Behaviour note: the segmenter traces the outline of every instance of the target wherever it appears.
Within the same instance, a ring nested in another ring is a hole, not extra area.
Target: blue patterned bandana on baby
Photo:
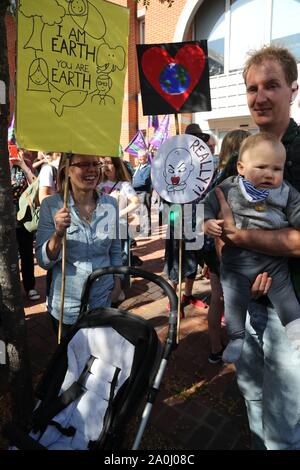
[[[239,186],[245,198],[250,202],[258,202],[263,201],[267,198],[269,194],[269,190],[267,189],[259,189],[255,188],[251,182],[240,176],[239,177]]]

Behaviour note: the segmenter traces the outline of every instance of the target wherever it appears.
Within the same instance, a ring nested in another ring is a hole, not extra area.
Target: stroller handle
[[[169,327],[168,336],[166,342],[169,347],[167,347],[164,355],[165,357],[169,355],[170,349],[174,348],[176,344],[177,326],[178,303],[178,299],[174,289],[167,281],[160,276],[135,267],[127,266],[120,266],[118,267],[112,267],[100,268],[92,272],[88,277],[84,285],[81,300],[81,305],[79,317],[84,316],[87,310],[87,308],[90,290],[93,282],[101,276],[109,274],[132,275],[146,279],[158,285],[164,292],[168,298],[170,304]]]

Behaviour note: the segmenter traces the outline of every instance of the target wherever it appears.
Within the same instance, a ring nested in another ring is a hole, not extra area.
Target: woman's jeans
[[[59,322],[56,318],[55,318],[48,312],[49,315],[51,319],[53,329],[56,336],[58,336]],[[61,336],[63,338],[66,336],[73,325],[74,324],[66,324],[62,323]]]

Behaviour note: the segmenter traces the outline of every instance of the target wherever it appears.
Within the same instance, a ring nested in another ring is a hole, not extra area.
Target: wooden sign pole
[[[60,313],[58,331],[58,344],[60,344],[61,340],[63,320],[64,305],[65,283],[65,275],[66,253],[66,231],[62,241],[62,281],[61,290],[60,309]],[[67,204],[69,188],[69,177],[68,175],[69,171],[70,159],[73,154],[67,154],[67,157],[65,171],[64,197],[64,208],[67,208]]]
[[[180,216],[178,221],[180,225],[180,237],[179,241],[178,262],[178,267],[179,271],[178,276],[178,301],[177,322],[177,345],[179,342],[180,320],[181,320],[181,308],[182,286],[182,268],[183,246],[183,242],[182,238],[183,234],[183,205],[181,205],[181,207]],[[176,112],[175,117],[175,121],[176,135],[180,134],[179,128],[179,124],[178,115]]]

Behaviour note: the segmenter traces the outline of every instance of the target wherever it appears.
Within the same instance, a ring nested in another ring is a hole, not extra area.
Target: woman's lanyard
[[[114,189],[119,182],[120,181],[116,181],[115,183],[109,190],[106,194],[111,194]]]

